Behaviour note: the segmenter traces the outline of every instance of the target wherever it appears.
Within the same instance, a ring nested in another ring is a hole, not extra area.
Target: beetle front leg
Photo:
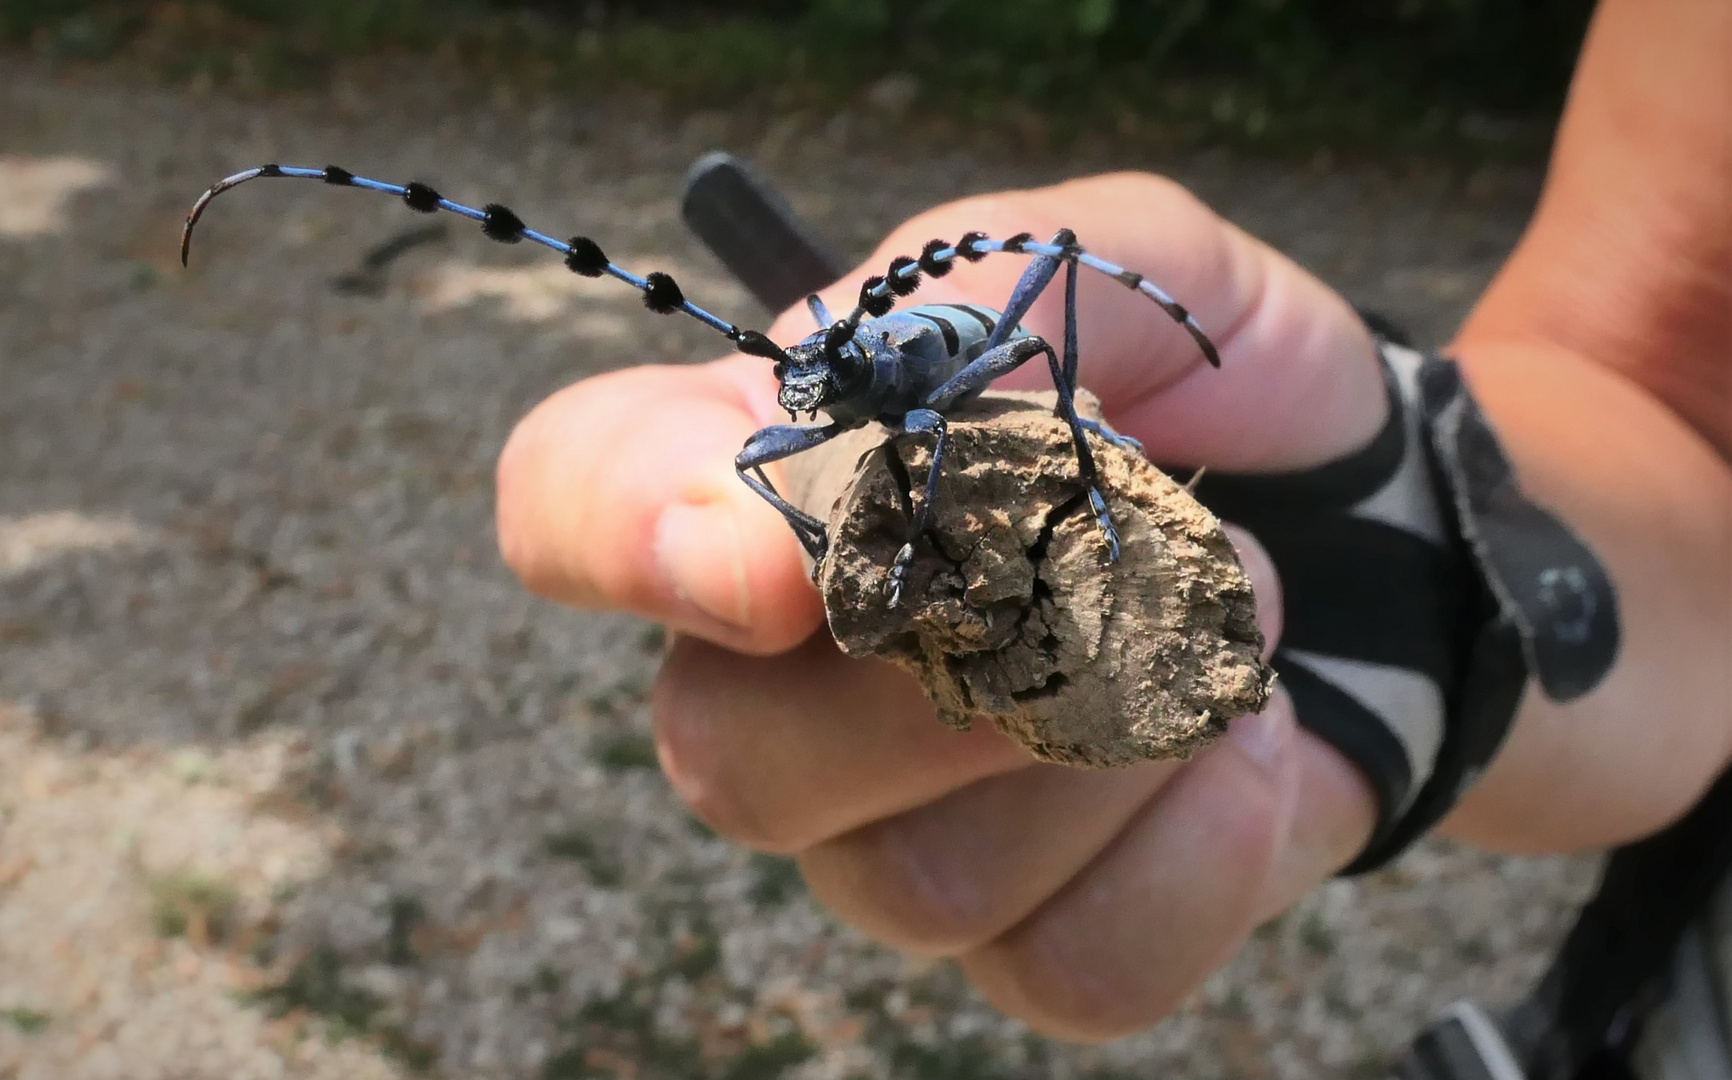
[[[821,427],[777,424],[754,433],[736,459],[736,471],[742,480],[780,512],[816,565],[821,563],[827,551],[828,541],[824,523],[794,506],[779,494],[762,470],[762,466],[814,448],[828,441],[847,429],[843,424],[834,423]]]

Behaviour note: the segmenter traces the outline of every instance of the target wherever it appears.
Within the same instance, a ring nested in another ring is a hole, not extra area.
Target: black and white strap
[[[1360,767],[1379,800],[1379,823],[1368,846],[1344,872],[1359,873],[1382,865],[1431,828],[1478,778],[1506,736],[1531,673],[1552,698],[1565,701],[1588,691],[1609,669],[1619,643],[1615,596],[1609,579],[1590,551],[1567,527],[1521,494],[1504,453],[1453,362],[1385,340],[1379,344],[1390,408],[1388,421],[1370,444],[1349,456],[1304,472],[1254,476],[1207,473],[1196,486],[1197,497],[1219,516],[1247,527],[1267,547],[1283,582],[1286,625],[1273,661],[1303,723]]]

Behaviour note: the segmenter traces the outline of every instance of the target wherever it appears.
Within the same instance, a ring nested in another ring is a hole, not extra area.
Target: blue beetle
[[[1138,454],[1141,444],[1077,414],[1074,402],[1077,374],[1076,271],[1079,265],[1103,273],[1152,300],[1191,335],[1211,366],[1220,367],[1219,352],[1188,310],[1143,276],[1083,251],[1071,230],[1061,230],[1043,244],[1027,233],[996,241],[980,233],[927,243],[918,257],[902,256],[862,284],[857,305],[846,318],[835,319],[816,295],[807,304],[820,329],[786,350],[759,332],[742,329],[689,302],[671,276],[655,271],[641,278],[611,262],[594,240],[579,235],[564,241],[528,228],[514,212],[496,202],[478,209],[448,200],[423,182],[398,185],[362,177],[336,166],[302,167],[267,164],[222,179],[200,197],[187,216],[180,253],[185,265],[194,226],[213,198],[240,183],[267,177],[306,179],[391,194],[419,212],[448,211],[478,222],[487,237],[502,242],[532,241],[562,254],[569,269],[586,277],[610,276],[640,290],[647,308],[658,313],[681,312],[726,335],[740,351],[774,361],[779,402],[793,421],[826,413],[829,423],[774,425],[754,433],[735,460],[739,477],[780,512],[814,561],[821,564],[829,545],[824,523],[789,503],[771,484],[762,466],[819,446],[844,432],[877,420],[896,434],[930,438],[933,447],[921,504],[889,572],[888,605],[898,606],[917,542],[929,531],[946,443],[946,414],[967,403],[998,378],[1037,356],[1046,357],[1059,398],[1058,413],[1071,430],[1083,486],[1101,532],[1108,563],[1119,558],[1118,536],[1103,496],[1086,436],[1089,431]],[[943,277],[958,260],[976,261],[995,251],[1033,256],[1001,312],[975,305],[938,304],[893,311],[896,300],[914,292],[925,277]],[[1063,357],[1046,341],[1022,329],[1020,322],[1062,266],[1066,270]]]

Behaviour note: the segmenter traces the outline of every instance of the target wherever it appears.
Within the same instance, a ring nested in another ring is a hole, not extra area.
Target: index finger
[[[751,434],[774,420],[775,384],[765,360],[738,357],[696,367],[645,366],[587,379],[554,394],[520,422],[501,454],[497,480],[497,530],[503,558],[530,590],[575,607],[624,609],[744,652],[767,654],[784,651],[809,636],[822,620],[822,606],[808,578],[795,537],[781,517],[737,477],[732,462]]]

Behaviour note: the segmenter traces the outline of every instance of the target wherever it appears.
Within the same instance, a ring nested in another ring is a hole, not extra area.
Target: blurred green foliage
[[[902,83],[879,97],[895,110],[906,100],[977,123],[1004,119],[1007,110],[1117,131],[1153,123],[1207,138],[1282,144],[1418,142],[1500,128],[1463,117],[1548,116],[1559,108],[1592,5],[1588,0],[611,0],[167,0],[0,0],[0,38],[58,58],[99,58],[131,49],[174,75],[200,73],[270,86],[314,83],[338,60],[380,52],[452,52],[496,74],[534,72],[545,81],[581,86],[630,85],[656,91],[676,106],[720,106],[758,97],[773,105],[845,106],[894,73]]]

